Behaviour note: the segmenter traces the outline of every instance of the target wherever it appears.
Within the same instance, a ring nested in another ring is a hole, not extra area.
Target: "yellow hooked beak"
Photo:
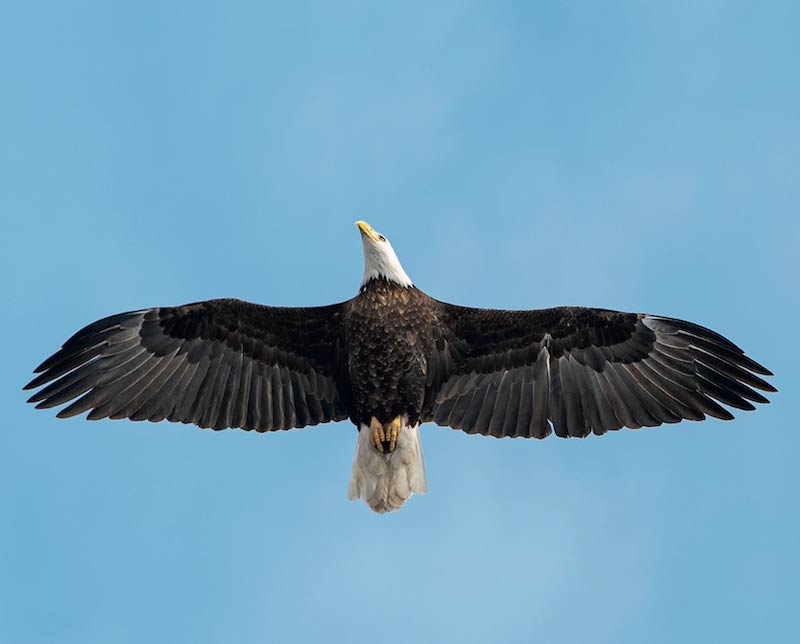
[[[356,224],[359,229],[361,234],[376,242],[380,241],[384,241],[384,238],[376,231],[365,221],[357,221]]]

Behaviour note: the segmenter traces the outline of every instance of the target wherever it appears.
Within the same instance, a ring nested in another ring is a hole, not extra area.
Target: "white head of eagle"
[[[361,287],[367,284],[371,279],[382,278],[405,287],[410,287],[414,285],[404,270],[393,248],[388,240],[364,221],[355,222],[361,233],[365,262],[365,267]]]

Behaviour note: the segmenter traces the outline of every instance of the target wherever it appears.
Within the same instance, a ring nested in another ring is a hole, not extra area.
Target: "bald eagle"
[[[25,388],[41,388],[28,400],[45,409],[73,401],[56,415],[62,419],[87,412],[90,420],[106,418],[189,423],[217,430],[232,428],[268,432],[350,419],[358,431],[348,497],[363,499],[376,513],[399,509],[413,493],[425,494],[427,487],[419,433],[419,424],[431,422],[469,433],[498,437],[584,437],[626,427],[637,428],[715,417],[729,421],[734,416],[719,403],[747,411],[768,400],[755,389],[774,393],[776,389],[760,377],[773,375],[725,337],[697,324],[657,315],[578,307],[520,310],[466,308],[437,301],[414,286],[388,240],[365,222],[358,221],[366,263],[358,295],[344,303],[308,308],[269,307],[234,299],[211,300],[179,306],[142,309],[107,317],[81,329],[34,371],[39,374]]]

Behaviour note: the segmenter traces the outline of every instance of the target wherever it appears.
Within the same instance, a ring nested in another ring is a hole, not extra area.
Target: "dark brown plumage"
[[[434,350],[436,339],[441,333],[441,305],[415,287],[403,287],[383,279],[377,278],[369,281],[354,299],[344,304],[344,312],[350,381],[354,392],[352,418],[357,425],[368,424],[373,415],[383,424],[402,414],[408,414],[409,425],[417,425],[422,414],[427,384],[426,379],[428,358]]]
[[[356,298],[341,304],[315,308],[266,307],[237,300],[214,300],[176,307],[148,309],[112,316],[83,328],[35,370],[42,373],[25,388],[46,386],[29,399],[42,409],[79,399],[57,414],[66,417],[89,411],[89,420],[107,417],[157,421],[164,419],[219,429],[230,427],[270,431],[351,418],[355,424],[368,423],[372,414],[382,422],[406,412],[412,425],[421,420],[485,435],[545,438],[553,428],[558,436],[586,436],[626,427],[637,428],[706,417],[734,418],[719,402],[746,411],[769,401],[755,390],[774,392],[775,388],[755,374],[772,375],[727,339],[703,327],[671,318],[576,307],[523,311],[464,308],[439,302],[416,290],[378,279],[370,281]]]
[[[569,306],[533,311],[509,311],[466,308],[443,304],[444,331],[429,379],[432,385],[426,420],[485,435],[545,438],[552,428],[559,437],[581,437],[626,427],[635,428],[678,422],[682,419],[703,420],[708,415],[727,420],[734,417],[717,402],[745,410],[755,409],[751,402],[768,403],[755,389],[774,393],[775,388],[755,374],[772,375],[767,369],[745,356],[741,349],[717,333],[700,326],[672,318]]]

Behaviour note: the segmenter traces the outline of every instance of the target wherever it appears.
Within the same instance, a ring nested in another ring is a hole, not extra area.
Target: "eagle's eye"
[[[385,242],[386,240],[386,239],[383,235],[379,235],[378,238],[380,242]]]

